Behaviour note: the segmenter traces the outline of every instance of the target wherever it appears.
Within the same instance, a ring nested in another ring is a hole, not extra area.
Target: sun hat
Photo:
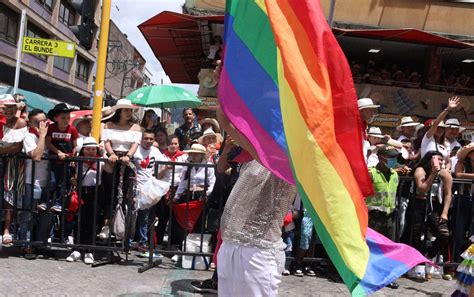
[[[458,151],[457,154],[458,159],[461,160],[467,157],[467,156],[470,152],[474,151],[474,142],[471,142],[471,143],[465,146]]]
[[[183,151],[188,154],[191,153],[195,153],[206,154],[207,152],[206,148],[203,145],[195,143],[196,144],[192,144],[191,148],[188,150]]]
[[[458,128],[460,133],[461,132],[462,132],[467,129],[466,128],[461,126],[459,120],[455,118],[451,118],[446,120],[445,125],[446,128]]]
[[[66,113],[71,112],[77,110],[77,109],[70,107],[65,103],[60,103],[56,105],[55,104],[54,108],[49,111],[47,115],[48,115],[48,118],[52,121],[54,121],[54,117],[60,113]]]
[[[202,125],[208,123],[212,125],[214,132],[219,133],[220,133],[220,126],[216,119],[210,118],[206,118],[198,122]]]
[[[115,111],[112,111],[112,107],[110,106],[105,106],[102,110],[102,116],[101,121],[104,121],[109,119],[115,115]]]
[[[407,117],[402,117],[401,122],[400,120],[400,125],[395,128],[399,131],[400,131],[402,127],[415,127],[419,125],[421,123],[417,122],[413,122],[415,121],[409,116],[405,116]]]
[[[0,95],[0,105],[5,105],[3,106],[10,105],[15,105],[19,108],[24,105],[22,102],[17,102],[11,94],[2,94],[4,95]]]
[[[198,138],[198,142],[201,143],[203,142],[204,138],[208,137],[209,136],[216,136],[218,144],[219,142],[220,144],[223,140],[223,138],[221,134],[219,133],[215,133],[213,129],[211,128],[209,128],[204,131],[202,136]]]
[[[111,109],[114,112],[120,109],[138,109],[138,106],[132,104],[132,102],[128,99],[119,99],[116,103],[116,105],[112,106]]]
[[[82,148],[87,147],[99,147],[99,145],[96,140],[95,138],[91,137],[85,137],[83,143]]]
[[[360,110],[370,108],[378,108],[381,106],[379,105],[375,105],[372,99],[370,98],[362,98],[357,101],[358,105],[358,109]]]
[[[370,127],[368,130],[367,135],[370,136],[376,137],[379,138],[384,138],[384,134],[383,136],[381,129],[378,127]]]

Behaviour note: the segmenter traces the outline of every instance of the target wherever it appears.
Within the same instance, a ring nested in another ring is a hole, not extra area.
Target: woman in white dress
[[[119,177],[121,171],[121,166],[125,166],[123,174],[123,183],[122,192],[125,198],[131,185],[130,178],[133,174],[133,170],[130,166],[131,164],[130,160],[133,156],[141,141],[142,136],[141,127],[137,124],[133,123],[133,110],[138,108],[132,104],[130,100],[124,99],[120,99],[115,106],[111,107],[111,111],[115,113],[104,126],[101,137],[104,143],[108,161],[104,167],[103,181],[105,193],[101,205],[104,215],[104,225],[99,235],[100,239],[105,239],[109,237],[109,220],[111,217],[111,208],[115,208],[115,198],[117,198]],[[112,184],[114,171],[115,173],[115,184]],[[114,192],[114,197],[111,196]]]
[[[6,123],[0,122],[0,155],[10,155],[19,153],[22,148],[22,143],[28,131],[25,120],[16,116],[18,109],[21,105],[21,103],[16,102],[12,95],[4,95],[0,97],[0,103],[3,107],[3,113],[6,119]],[[24,166],[22,162],[9,158],[3,159],[4,179],[4,191],[3,200],[5,212],[4,215],[4,230],[2,240],[3,245],[11,245],[13,239],[10,230],[12,219],[13,209],[16,205],[14,191],[18,192],[18,197],[21,197],[24,186]],[[17,180],[14,179],[17,175]]]

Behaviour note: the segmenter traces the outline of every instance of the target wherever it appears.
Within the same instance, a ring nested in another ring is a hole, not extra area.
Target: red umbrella
[[[76,111],[72,111],[70,114],[70,119],[69,124],[71,125],[77,120],[84,117],[92,116],[92,110],[80,110]]]

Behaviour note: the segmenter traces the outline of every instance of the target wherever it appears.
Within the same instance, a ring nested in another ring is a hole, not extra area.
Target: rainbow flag
[[[373,192],[362,152],[362,135],[356,95],[349,67],[344,55],[326,22],[318,2],[314,0],[228,0],[226,9],[224,65],[221,74],[219,86],[219,99],[223,111],[238,130],[247,137],[256,150],[263,165],[279,177],[297,185],[300,195],[313,220],[316,229],[330,257],[350,291],[354,295],[367,295],[387,285],[415,265],[426,260],[421,254],[406,245],[396,244],[367,227],[369,215],[363,198]]]

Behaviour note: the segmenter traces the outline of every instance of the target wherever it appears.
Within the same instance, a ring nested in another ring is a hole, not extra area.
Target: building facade
[[[80,15],[67,0],[1,0],[0,5],[0,83],[6,85],[13,85],[15,69],[17,45],[20,27],[21,10],[26,10],[27,20],[25,36],[62,40],[79,44],[78,40],[69,27],[80,24]],[[97,55],[97,41],[95,37],[90,51],[78,45],[76,47],[76,54],[74,58],[69,58],[21,53],[21,69],[19,87],[26,90],[31,91],[50,98],[76,105],[88,105],[92,93],[93,77],[92,69]],[[99,26],[100,6],[96,0],[94,21],[95,33]]]

